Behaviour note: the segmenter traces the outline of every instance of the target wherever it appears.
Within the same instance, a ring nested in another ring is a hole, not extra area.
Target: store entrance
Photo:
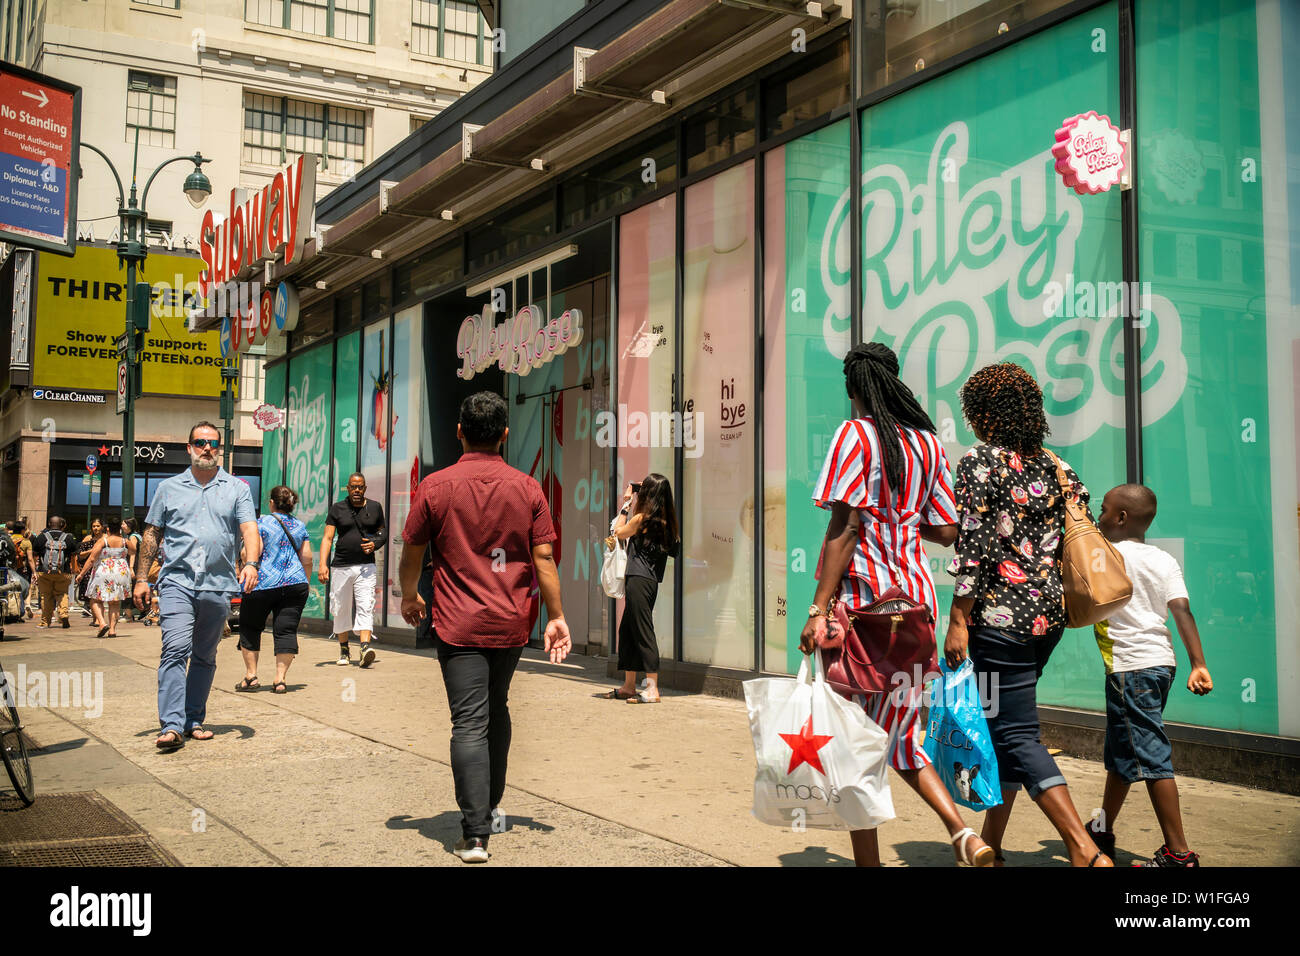
[[[610,287],[608,229],[593,231],[599,242],[580,242],[577,255],[514,281],[512,292],[516,312],[528,302],[537,307],[546,322],[569,315],[569,321],[580,323],[581,335],[576,344],[523,375],[506,375],[506,395],[510,410],[510,431],[506,450],[507,462],[539,481],[549,504],[558,536],[553,548],[561,580],[561,600],[576,652],[602,653],[607,641],[608,601],[599,585],[602,540],[608,532],[610,451],[596,445],[597,415],[608,408],[609,378],[607,355]],[[531,641],[540,646],[546,620],[543,612],[534,628]]]
[[[525,376],[508,376],[508,400],[510,404],[510,433],[507,452],[509,463],[539,481],[549,504],[558,537],[553,550],[561,578],[561,598],[576,650],[590,653],[605,641],[605,599],[599,587],[600,544],[605,534],[608,508],[608,451],[596,447],[593,415],[604,407],[609,383],[605,359],[608,319],[609,276],[603,276],[552,294],[550,316],[581,314],[582,338],[578,346]],[[540,645],[545,623],[543,614],[534,629],[532,641]]]

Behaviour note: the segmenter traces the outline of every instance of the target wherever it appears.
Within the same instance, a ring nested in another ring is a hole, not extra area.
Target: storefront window
[[[863,91],[869,92],[922,72],[995,37],[1066,4],[1068,0],[912,0],[900,5],[893,0],[868,0],[856,14],[855,22],[862,31],[863,67]],[[1113,31],[1109,36],[1118,41]]]
[[[390,392],[393,413],[390,441],[392,479],[385,511],[389,530],[386,564],[389,573],[383,578],[388,627],[410,629],[401,616],[401,593],[398,569],[405,544],[400,536],[411,507],[412,495],[422,475],[422,462],[426,460],[429,443],[425,438],[428,425],[424,411],[426,394],[423,308],[414,306],[396,314],[394,326],[393,369]]]
[[[683,654],[686,661],[742,668],[754,667],[754,431],[757,426],[754,408],[754,165],[752,161],[723,172],[689,188],[685,193],[684,332],[684,408],[699,413],[699,442],[694,454],[686,456],[681,502],[685,567]]]
[[[848,102],[850,95],[850,77],[849,44],[847,38],[805,58],[793,69],[777,75],[764,82],[764,136],[775,136],[799,124],[828,114],[834,109]]]
[[[462,245],[459,240],[432,250],[427,251],[395,269],[395,302],[398,307],[426,298],[437,289],[452,283],[461,276],[462,258]]]
[[[685,454],[694,454],[699,447],[693,425],[688,433],[675,402],[675,347],[676,195],[670,195],[641,207],[619,219],[619,239],[617,375],[618,405],[604,421],[608,440],[618,448],[617,469],[612,486],[617,502],[628,482],[639,481],[651,472],[662,474],[674,483],[675,431],[686,445]],[[674,567],[670,561],[664,584],[659,590],[653,616],[659,652],[666,659],[674,658]],[[684,562],[686,576],[698,571],[699,563],[684,547],[677,561]],[[682,496],[680,488],[672,487],[681,520]],[[622,617],[624,601],[617,601],[615,621]]]
[[[684,131],[687,173],[695,173],[753,147],[757,140],[755,89],[751,85],[746,87],[711,106],[687,120]]]
[[[1286,288],[1286,245],[1297,237],[1294,207],[1287,224],[1284,171],[1288,164],[1282,103],[1286,94],[1278,30],[1264,28],[1253,4],[1209,0],[1193,3],[1155,0],[1136,7],[1138,95],[1142,160],[1137,166],[1142,290],[1151,300],[1143,331],[1142,400],[1145,483],[1158,495],[1158,513],[1147,539],[1179,559],[1217,693],[1203,698],[1172,694],[1165,716],[1173,720],[1275,734],[1280,732],[1278,672],[1285,657],[1293,674],[1296,579],[1296,363],[1299,353],[1292,289]],[[1272,155],[1265,155],[1262,131],[1276,123]],[[1188,666],[1182,643],[1175,641],[1180,673]],[[1293,118],[1296,105],[1294,74],[1289,96]],[[1272,95],[1271,115],[1264,115],[1264,97]],[[1293,715],[1286,733],[1298,730]]]
[[[816,587],[814,572],[828,515],[812,506],[813,488],[835,430],[849,413],[841,362],[850,345],[849,238],[849,128],[847,120],[794,141],[765,156],[764,307],[765,342],[764,409],[764,558],[765,670],[795,672],[799,663],[798,639],[806,618],[802,611],[812,600]]]
[[[899,355],[902,380],[922,398],[953,465],[976,441],[960,414],[959,389],[976,369],[1000,360],[1020,363],[1042,384],[1050,433],[1046,442],[1075,468],[1092,493],[1095,515],[1104,491],[1126,479],[1122,312],[1098,296],[1123,280],[1119,190],[1080,196],[1062,182],[1050,150],[1063,119],[1091,110],[1118,118],[1118,42],[1097,46],[1099,35],[1117,40],[1117,7],[1110,3],[875,106],[863,115],[863,340],[888,343]],[[1068,631],[1038,686],[1039,702],[1096,708],[1103,704],[1097,650],[1090,631]],[[925,545],[942,609],[950,604],[952,579],[944,570],[952,551]],[[1176,376],[1176,356],[1169,351],[1162,375]],[[1161,346],[1172,344],[1161,322]]]
[[[386,496],[388,447],[397,421],[392,403],[393,370],[388,319],[369,324],[364,331],[361,364],[362,372],[360,385],[362,402],[361,471],[366,480],[368,498],[383,502]],[[377,581],[384,582],[390,546],[375,553]],[[382,625],[385,602],[377,601],[375,612],[375,625]],[[401,532],[386,513],[390,537]],[[335,501],[344,496],[344,484],[335,488]]]
[[[283,428],[262,432],[262,483],[268,490],[283,483],[283,437],[284,433]],[[282,362],[276,365],[267,367],[265,371],[265,386],[264,401],[282,409],[286,407],[286,387],[288,363]],[[152,488],[149,497],[152,499]]]
[[[290,359],[288,388],[287,465],[284,483],[299,495],[295,515],[306,525],[311,540],[318,543],[323,535],[326,515],[331,502],[330,488],[331,388],[334,372],[332,346],[324,345]],[[308,618],[324,618],[329,604],[324,586],[314,581],[304,613]]]
[[[325,299],[303,310],[296,330],[290,334],[290,343],[293,350],[299,350],[329,336],[332,332],[334,319],[332,299]]]
[[[468,234],[468,267],[471,274],[500,263],[509,262],[546,243],[555,233],[555,203],[552,193],[547,193],[526,201],[494,218],[489,224]]]
[[[562,218],[565,228],[575,226],[658,188],[668,186],[676,180],[676,160],[677,142],[674,131],[669,129],[623,152],[613,159],[585,171],[566,182],[561,189]]]

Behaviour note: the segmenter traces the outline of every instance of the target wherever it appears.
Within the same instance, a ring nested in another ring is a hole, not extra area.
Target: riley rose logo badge
[[[1056,167],[1066,185],[1080,194],[1094,194],[1108,190],[1121,182],[1127,166],[1127,143],[1122,131],[1111,124],[1109,117],[1091,111],[1066,120],[1055,135],[1056,143],[1051,149],[1056,161]]]

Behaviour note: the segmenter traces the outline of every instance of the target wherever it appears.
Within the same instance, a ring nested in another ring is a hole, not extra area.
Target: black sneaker
[[[478,863],[487,862],[489,855],[487,848],[487,839],[483,837],[465,837],[455,845],[453,853],[465,863]]]
[[[1162,845],[1151,860],[1134,862],[1133,867],[1199,867],[1199,856],[1191,851],[1185,854],[1174,854],[1166,845]]]
[[[367,645],[362,645],[360,656],[360,666],[367,669],[374,661],[376,657],[375,651]]]
[[[1085,825],[1088,834],[1102,853],[1113,860],[1115,855],[1116,839],[1114,831],[1097,829],[1093,820]]]

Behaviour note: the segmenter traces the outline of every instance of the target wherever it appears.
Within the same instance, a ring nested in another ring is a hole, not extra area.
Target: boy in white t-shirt
[[[1099,848],[1114,858],[1114,824],[1132,783],[1144,780],[1165,841],[1152,859],[1137,866],[1199,867],[1199,857],[1188,848],[1183,831],[1170,742],[1165,732],[1162,715],[1173,681],[1176,661],[1166,619],[1170,611],[1186,648],[1192,668],[1186,687],[1198,696],[1208,694],[1213,687],[1179,565],[1172,555],[1145,543],[1144,536],[1156,513],[1156,497],[1150,489],[1136,483],[1113,487],[1103,499],[1098,526],[1122,555],[1134,590],[1129,603],[1093,628],[1106,668],[1107,725],[1104,758],[1107,774],[1101,818],[1088,825]]]

